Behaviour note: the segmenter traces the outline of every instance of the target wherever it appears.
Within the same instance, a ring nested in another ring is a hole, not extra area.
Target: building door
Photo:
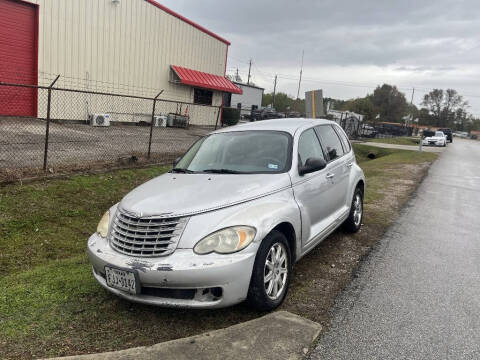
[[[37,85],[38,25],[38,6],[18,0],[0,0],[0,82],[27,84],[32,85]],[[37,104],[37,89],[0,86],[0,115],[15,116],[36,116]]]

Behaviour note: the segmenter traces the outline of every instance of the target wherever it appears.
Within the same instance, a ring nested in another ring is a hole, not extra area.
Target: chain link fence
[[[196,104],[162,99],[162,92],[150,97],[119,93],[82,90],[56,86],[55,79],[50,78],[49,85],[34,86],[17,83],[0,82],[0,182],[8,181],[48,173],[55,173],[100,168],[133,166],[147,163],[168,164],[187,150],[194,141],[220,125],[221,107]]]

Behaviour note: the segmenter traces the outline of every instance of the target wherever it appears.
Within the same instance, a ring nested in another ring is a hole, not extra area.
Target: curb
[[[259,318],[226,328],[194,336],[161,343],[150,346],[97,354],[64,357],[55,359],[70,360],[145,360],[160,359],[164,360],[211,359],[236,359],[241,360],[262,359],[266,360],[273,359],[303,359],[320,333],[322,325],[286,311],[278,311]]]

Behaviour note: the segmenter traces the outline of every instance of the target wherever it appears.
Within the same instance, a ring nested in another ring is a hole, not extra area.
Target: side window
[[[345,132],[338,126],[335,127],[336,131],[340,137],[341,141],[344,146],[345,153],[346,153],[350,152],[351,148],[351,145]]]
[[[326,151],[330,161],[340,157],[344,154],[343,148],[340,139],[335,131],[332,126],[328,125],[316,126],[316,130],[320,137],[323,146]]]
[[[310,129],[303,132],[300,136],[298,146],[298,154],[299,162],[300,166],[304,166],[307,159],[310,158],[320,158],[324,159],[323,151],[322,150],[316,134],[315,133],[314,129]]]

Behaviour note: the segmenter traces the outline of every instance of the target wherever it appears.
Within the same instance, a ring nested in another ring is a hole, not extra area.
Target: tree
[[[367,95],[366,97],[353,99],[347,101],[342,105],[341,109],[351,111],[365,116],[364,121],[374,121],[377,114],[375,107],[372,102],[372,95]]]
[[[468,102],[464,101],[462,96],[458,94],[456,90],[452,89],[448,89],[445,91],[441,89],[435,89],[424,96],[422,103],[431,114],[434,121],[433,125],[439,127],[452,127],[458,121],[463,121],[462,119],[466,117],[466,112],[465,110],[468,105]]]
[[[404,94],[401,92],[394,86],[387,84],[383,84],[382,87],[378,86],[375,90],[372,97],[372,102],[375,107],[378,114],[380,114],[380,119],[383,121],[396,122],[403,123],[403,118],[407,113],[407,102]]]
[[[295,111],[295,99],[287,94],[285,93],[279,92],[275,94],[275,105],[274,107],[277,111],[282,112]],[[273,104],[273,92],[271,93],[267,93],[263,95],[262,104],[263,107]],[[305,113],[305,99],[299,99],[297,106],[297,111],[301,113]]]

